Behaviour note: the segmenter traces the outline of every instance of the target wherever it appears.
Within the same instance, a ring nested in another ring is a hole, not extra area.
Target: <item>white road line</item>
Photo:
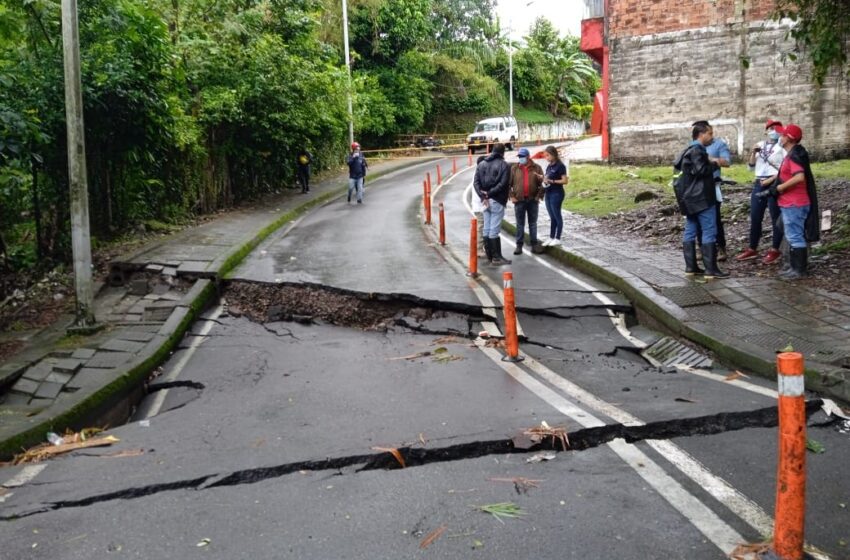
[[[206,335],[210,332],[215,324],[215,320],[222,314],[224,310],[223,306],[219,304],[207,318],[197,335],[192,337],[188,347],[171,369],[161,379],[161,381],[167,382],[176,380],[195,352],[206,339]],[[144,413],[144,418],[148,419],[158,414],[164,404],[168,391],[169,390],[165,389],[157,392],[151,404]]]
[[[21,487],[30,482],[47,467],[47,464],[38,464],[25,467],[17,474],[0,486],[5,489]],[[8,492],[0,496],[0,503],[4,503],[8,499],[14,495],[14,492]]]
[[[615,440],[606,444],[661,496],[717,547],[727,555],[745,540],[742,536],[668,474],[656,463],[638,448],[621,440]],[[477,339],[476,344],[484,354],[526,388],[559,411],[585,427],[597,427],[606,425],[603,421],[575,405],[525,372],[517,364],[501,362],[501,353],[492,348],[485,347],[483,339]]]
[[[736,515],[761,534],[770,534],[773,529],[773,520],[759,505],[740,492],[725,480],[713,474],[695,458],[670,441],[648,440],[647,444]],[[573,399],[625,425],[644,425],[643,421],[623,410],[599,398],[559,375],[523,352],[524,364],[536,374]],[[711,518],[700,517],[699,523],[703,523],[705,527],[697,527],[708,537],[727,553],[744,540],[729,527],[737,540],[728,541],[729,534],[719,528]],[[612,300],[598,291],[594,286],[559,269],[533,254],[528,254],[539,263],[592,293],[603,304],[613,304]],[[648,345],[633,336],[621,320],[609,311],[609,315],[621,334],[638,347],[642,348]],[[517,366],[506,367],[498,351],[488,348],[482,350],[510,374],[522,382],[512,371],[526,374]],[[767,396],[775,397],[775,392],[757,385],[744,382],[736,386]],[[687,498],[680,495],[678,489],[669,493],[658,492],[669,500],[693,499],[705,508],[699,500],[678,486]],[[686,371],[712,380],[727,383],[724,377],[689,367]],[[497,284],[483,275],[481,279],[497,298],[502,291]],[[472,213],[467,196],[472,187],[471,183],[462,195],[466,209]],[[552,402],[527,384],[522,384],[555,406]],[[543,392],[549,397],[553,394],[561,400],[561,396],[540,384],[549,393]],[[632,464],[629,459],[620,455],[627,463]],[[624,448],[637,449],[624,443]],[[642,477],[643,472],[633,465]],[[666,476],[662,468],[655,466]],[[829,558],[819,554],[817,558]],[[641,460],[641,464],[649,464]]]

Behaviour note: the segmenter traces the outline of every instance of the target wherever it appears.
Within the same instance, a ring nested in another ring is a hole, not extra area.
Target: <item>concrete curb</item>
[[[745,369],[767,379],[776,379],[776,363],[775,353],[723,333],[700,321],[691,320],[685,310],[655,291],[653,287],[635,275],[599,260],[562,247],[546,247],[546,254],[564,264],[580,271],[618,290],[632,302],[639,314],[639,318],[646,319],[675,335],[685,338],[710,350],[724,363],[731,366]],[[850,385],[845,378],[845,374],[836,367],[814,361],[806,360],[806,387],[830,398],[850,404]],[[502,228],[515,236],[516,229],[513,224],[503,220]]]
[[[214,261],[207,270],[215,275],[213,279],[204,278],[198,279],[173,310],[156,335],[125,368],[124,372],[93,393],[87,393],[77,400],[71,396],[65,403],[65,409],[56,416],[42,421],[0,442],[0,459],[8,459],[22,450],[44,441],[44,436],[48,431],[61,432],[68,428],[82,428],[94,422],[108,422],[116,424],[122,421],[131,404],[139,397],[150,372],[164,362],[215,294],[219,283],[229,273],[254,249],[270,235],[286,224],[295,220],[314,208],[325,204],[346,194],[347,186],[340,189],[335,188],[284,213],[267,224],[255,235],[228,254]],[[24,363],[9,363],[2,370],[4,379],[27,367]],[[374,172],[369,179],[376,179],[405,167]]]

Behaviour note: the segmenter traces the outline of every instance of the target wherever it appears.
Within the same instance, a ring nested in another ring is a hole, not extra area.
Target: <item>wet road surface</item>
[[[456,312],[401,313],[379,330],[364,330],[341,325],[254,321],[230,313],[225,304],[208,311],[166,366],[162,379],[182,383],[148,395],[132,422],[109,431],[122,440],[114,447],[88,450],[53,461],[2,504],[3,558],[273,558],[724,558],[738,543],[763,541],[770,533],[775,476],[776,428],[746,427],[750,413],[775,404],[770,383],[749,377],[725,382],[726,369],[715,367],[715,379],[651,366],[634,349],[658,336],[645,328],[626,329],[620,312],[630,307],[621,296],[571,270],[527,253],[512,259],[525,361],[517,366],[501,362],[502,351],[474,338],[479,330],[501,328],[501,271],[482,265],[480,283],[465,277],[469,215],[464,200],[472,174],[461,172],[434,195],[447,207],[448,244],[441,249],[420,225],[421,183],[426,166],[399,172],[370,184],[362,207],[336,200],[268,239],[233,273],[233,280],[280,284],[303,282],[365,294],[405,294],[432,301],[480,308],[472,319]],[[807,540],[835,558],[850,558],[850,485],[842,474],[848,457],[848,436],[833,425],[809,429],[827,452],[809,455]],[[664,427],[693,416],[707,419],[664,439],[645,439],[629,445],[620,439],[558,454],[552,460],[529,464],[530,453],[474,453],[480,444],[509,438],[544,421],[571,431],[617,425]],[[445,450],[444,458],[401,470],[387,449]],[[501,521],[477,508],[500,502],[515,502],[525,515]],[[23,468],[0,469],[0,482],[21,472]],[[444,527],[438,538],[423,548],[423,539]],[[714,415],[742,412],[726,424]],[[463,446],[470,458],[450,452]],[[377,468],[364,470],[377,455]],[[817,412],[809,423],[827,419]]]

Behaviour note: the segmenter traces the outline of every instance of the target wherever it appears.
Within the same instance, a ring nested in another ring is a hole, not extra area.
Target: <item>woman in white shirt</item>
[[[761,192],[769,188],[776,176],[786,153],[779,143],[779,134],[775,129],[782,126],[781,122],[773,120],[768,120],[765,127],[765,140],[760,141],[755,144],[749,154],[748,165],[755,173],[755,179],[751,196],[749,247],[735,258],[739,261],[753,260],[758,257],[758,246],[762,233],[762,226],[765,210],[769,210],[772,227],[772,245],[761,262],[765,264],[773,264],[781,257],[779,249],[783,236],[782,228],[776,226],[780,213],[776,197],[756,196]]]

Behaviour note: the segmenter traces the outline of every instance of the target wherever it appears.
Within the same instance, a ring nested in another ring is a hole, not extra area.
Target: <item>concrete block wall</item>
[[[678,15],[677,23],[671,21],[672,16],[655,14],[659,4],[677,15],[689,12],[679,1],[675,10],[670,2],[611,1],[609,45],[611,75],[609,113],[611,132],[611,160],[617,162],[669,162],[690,139],[689,124],[699,118],[717,122],[716,133],[728,140],[733,152],[745,150],[762,137],[765,119],[772,118],[800,125],[804,131],[803,143],[816,159],[850,156],[850,79],[831,77],[821,89],[813,86],[807,64],[783,59],[782,53],[791,50],[792,44],[786,37],[787,28],[773,21],[751,21],[746,12],[740,10],[741,0],[693,1],[695,15]],[[648,6],[647,30],[703,23],[703,26],[648,34],[633,34],[632,22],[644,16],[623,11],[629,4]],[[735,17],[738,9],[738,23],[719,23]]]

